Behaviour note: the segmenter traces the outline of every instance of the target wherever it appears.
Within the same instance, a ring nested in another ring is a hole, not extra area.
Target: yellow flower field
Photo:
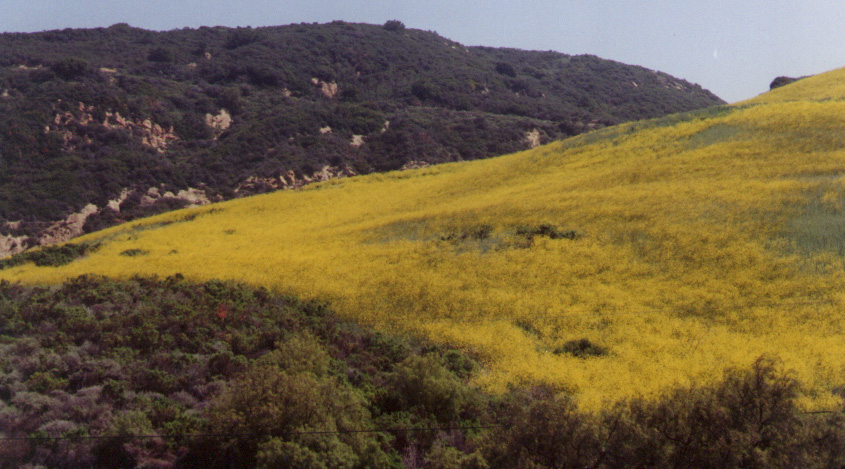
[[[233,279],[304,297],[329,300],[341,314],[384,330],[416,334],[475,352],[487,366],[478,383],[495,392],[511,384],[546,383],[573,394],[584,409],[595,409],[629,396],[657,396],[673,387],[716,380],[728,366],[746,366],[763,353],[780,357],[804,384],[806,408],[832,408],[840,403],[832,391],[845,382],[845,69],[800,81],[740,104],[609,128],[517,154],[486,160],[353,178],[166,214],[92,234],[73,242],[101,240],[105,244],[93,254],[63,267],[24,266],[0,271],[0,278],[25,283],[51,283],[89,272],[122,278],[137,274],[182,275],[195,279]],[[608,354],[584,359],[559,351],[565,343],[582,338],[607,349]],[[144,255],[120,255],[131,248],[149,252]]]

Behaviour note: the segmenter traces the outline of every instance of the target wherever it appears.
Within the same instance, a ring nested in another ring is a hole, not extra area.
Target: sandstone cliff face
[[[317,78],[312,78],[311,81],[314,86],[319,89],[322,94],[329,99],[334,98],[338,94],[339,90],[337,83],[333,82],[326,82]]]
[[[134,196],[138,199],[140,208],[149,207],[164,200],[183,201],[186,207],[206,205],[213,202],[202,189],[190,188],[179,191],[175,194],[169,191],[163,192],[154,186],[139,194],[138,190],[124,189],[118,197],[109,201],[102,207],[92,204],[88,204],[81,210],[51,224],[37,235],[32,237],[28,236],[0,235],[0,258],[20,253],[32,247],[49,245],[64,242],[83,234],[85,225],[90,217],[102,215],[105,210],[120,213],[125,203]],[[6,230],[13,231],[18,228],[19,223],[7,223]]]
[[[55,111],[54,118],[44,129],[45,133],[57,133],[62,136],[65,150],[74,150],[80,143],[91,144],[91,140],[86,136],[78,135],[78,126],[82,127],[100,125],[108,129],[116,129],[128,131],[132,135],[140,140],[141,144],[149,148],[152,148],[163,154],[169,143],[178,139],[172,127],[165,129],[148,119],[129,119],[121,116],[119,112],[105,112],[105,118],[102,123],[96,122],[93,116],[95,107],[79,102],[73,111]]]
[[[429,162],[423,161],[419,161],[413,160],[415,161],[410,161],[403,165],[399,170],[405,170],[425,168],[431,166]]]
[[[230,113],[225,109],[221,109],[216,115],[209,114],[211,113],[206,114],[205,119],[206,125],[211,128],[215,135],[215,138],[219,137],[222,133],[231,127],[232,123],[232,118]]]
[[[38,237],[38,245],[46,245],[59,243],[80,235],[83,233],[83,227],[87,218],[98,211],[98,207],[93,204],[88,204],[79,212],[69,215],[66,219],[55,222]]]
[[[353,169],[347,166],[342,167],[330,166],[327,165],[310,175],[304,175],[298,179],[293,171],[288,171],[278,177],[272,178],[267,178],[251,177],[242,182],[235,190],[235,193],[241,196],[263,192],[270,190],[287,189],[296,189],[311,183],[320,182],[348,177],[356,176],[357,175]]]
[[[25,236],[0,235],[0,258],[10,255],[13,255],[22,252],[31,247],[29,243],[29,238]]]
[[[83,234],[85,225],[89,218],[103,215],[105,211],[111,211],[120,215],[130,201],[135,200],[140,208],[150,207],[158,203],[172,201],[182,201],[185,208],[205,205],[222,200],[220,197],[210,197],[204,190],[196,188],[183,189],[175,193],[171,191],[164,191],[157,187],[151,187],[145,190],[125,188],[117,198],[108,201],[102,208],[90,203],[81,210],[53,223],[35,237],[7,235],[0,234],[0,258],[7,257],[24,251],[32,247],[49,245],[64,242]],[[349,177],[358,175],[349,167],[325,166],[312,174],[298,177],[291,170],[276,178],[268,178],[250,177],[243,181],[234,192],[239,196],[247,196],[253,194],[282,189],[297,189],[307,184]],[[5,229],[14,231],[16,224],[11,223]],[[422,165],[413,167],[425,167],[428,163],[418,162]]]
[[[541,144],[541,137],[539,129],[533,129],[532,131],[526,132],[525,139],[527,145],[529,149],[535,148]]]

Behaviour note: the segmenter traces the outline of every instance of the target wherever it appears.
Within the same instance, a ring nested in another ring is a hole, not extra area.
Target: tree
[[[384,28],[389,31],[399,32],[400,31],[404,31],[406,27],[404,23],[400,21],[396,20],[389,20],[384,24]]]

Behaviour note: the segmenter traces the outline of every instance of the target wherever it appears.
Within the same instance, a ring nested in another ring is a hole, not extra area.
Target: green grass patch
[[[739,126],[724,124],[716,124],[690,137],[689,142],[690,148],[699,148],[727,141],[742,133],[743,129]]]
[[[795,216],[786,224],[783,235],[789,241],[792,248],[798,253],[807,254],[827,252],[845,257],[845,196],[840,201],[825,196],[830,192],[845,192],[836,188],[840,185],[839,178],[825,178],[813,189],[807,193],[806,201]]]

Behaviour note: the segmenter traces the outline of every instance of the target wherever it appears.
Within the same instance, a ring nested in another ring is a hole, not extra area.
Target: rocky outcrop
[[[24,236],[0,235],[0,258],[10,255],[13,255],[24,251],[32,246],[30,243],[30,238]]]
[[[183,189],[176,192],[164,190],[158,187],[152,187],[145,189],[125,189],[115,198],[110,200],[101,208],[94,204],[88,204],[83,209],[49,225],[49,227],[34,237],[10,234],[0,234],[0,258],[20,253],[32,247],[49,245],[64,242],[85,233],[87,223],[93,216],[95,221],[104,217],[112,220],[128,211],[142,212],[148,208],[161,204],[169,207],[184,208],[205,205],[222,200],[220,196],[210,197],[205,190],[194,188]],[[250,177],[240,184],[234,192],[239,196],[244,196],[281,189],[296,189],[308,184],[358,175],[349,166],[337,167],[327,165],[312,174],[299,177],[291,170],[275,178],[266,178]],[[13,232],[19,228],[19,223],[10,222],[5,227],[7,232]],[[130,122],[115,114],[114,118],[117,125]]]
[[[98,207],[93,204],[88,204],[79,212],[71,214],[65,219],[54,223],[38,237],[38,245],[48,245],[63,242],[80,235],[83,234],[83,227],[87,218],[92,215],[98,212]]]
[[[691,89],[686,83],[671,76],[660,72],[653,72],[656,76],[656,80],[663,88],[689,92]],[[638,87],[635,82],[634,87]]]
[[[132,120],[121,117],[119,113],[105,112],[106,117],[102,124],[104,126],[111,129],[124,129],[129,131],[135,136],[139,138],[144,146],[157,150],[158,152],[163,153],[170,142],[178,139],[172,126],[166,129],[148,119],[141,120],[139,119]]]
[[[356,176],[358,174],[348,166],[340,167],[330,166],[326,165],[318,171],[310,175],[304,175],[298,178],[293,171],[288,171],[278,177],[268,178],[251,177],[246,179],[233,191],[240,196],[245,196],[253,194],[267,192],[272,190],[287,189],[296,189],[311,183],[320,182],[348,177]]]
[[[328,98],[334,98],[338,94],[339,90],[338,85],[334,81],[330,82],[326,82],[317,78],[312,78],[311,81],[314,86],[319,89],[324,96]]]
[[[79,135],[77,126],[83,126],[100,125],[106,128],[126,130],[139,139],[143,145],[163,153],[170,142],[178,139],[172,127],[165,129],[148,119],[128,119],[123,117],[117,112],[105,112],[105,118],[102,123],[97,123],[93,116],[95,107],[79,102],[73,111],[58,111],[54,105],[55,113],[53,119],[45,128],[45,133],[53,132],[62,135],[65,150],[74,150],[79,143],[91,144],[90,137]]]
[[[534,128],[532,131],[526,132],[525,137],[525,141],[529,149],[535,148],[541,144],[541,137],[539,129]]]
[[[205,119],[206,124],[212,129],[215,134],[215,138],[231,127],[232,121],[231,114],[225,109],[220,109],[217,115],[206,114]]]
[[[171,191],[163,191],[155,186],[144,191],[140,189],[124,189],[117,198],[108,201],[104,207],[100,208],[94,204],[88,204],[80,211],[69,215],[65,219],[54,222],[47,228],[34,237],[26,236],[16,236],[12,234],[0,235],[0,258],[20,253],[32,247],[49,245],[64,242],[85,233],[85,226],[91,217],[102,217],[107,212],[119,214],[128,210],[136,210],[151,207],[160,203],[170,206],[187,207],[206,205],[214,202],[203,189],[191,188],[180,190],[175,194]],[[20,223],[6,223],[6,230],[13,232],[19,228]],[[214,201],[221,200],[217,197]]]
[[[405,170],[425,168],[431,166],[428,162],[422,161],[409,161],[400,168],[400,170]]]

